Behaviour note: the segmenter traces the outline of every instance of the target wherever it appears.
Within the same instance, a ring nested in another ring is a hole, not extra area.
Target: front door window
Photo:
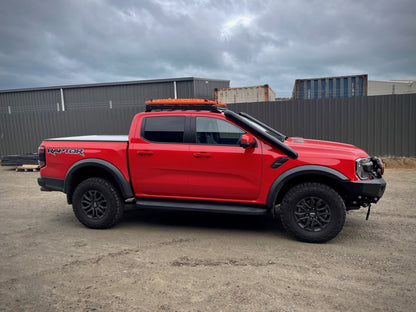
[[[201,144],[224,145],[238,145],[242,134],[246,133],[239,128],[228,122],[220,119],[205,117],[196,117],[196,143]]]

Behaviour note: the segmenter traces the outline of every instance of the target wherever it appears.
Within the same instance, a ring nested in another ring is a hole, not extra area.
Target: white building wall
[[[259,102],[274,101],[276,96],[274,91],[267,85],[262,86],[245,87],[233,88],[225,88],[217,89],[216,93],[216,99],[217,101],[229,104],[234,103]]]
[[[399,94],[403,94],[416,93],[416,81],[404,81],[400,80],[382,81],[374,81],[368,80],[368,96],[383,95]]]

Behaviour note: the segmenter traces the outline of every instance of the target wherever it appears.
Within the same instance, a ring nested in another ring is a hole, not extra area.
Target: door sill
[[[151,209],[177,210],[186,211],[210,212],[215,213],[239,214],[246,215],[264,215],[269,213],[269,211],[265,206],[261,205],[237,203],[204,201],[184,200],[149,198],[136,198],[136,205],[138,208]]]

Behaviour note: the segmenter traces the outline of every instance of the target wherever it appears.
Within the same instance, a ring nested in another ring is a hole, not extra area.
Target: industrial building
[[[416,80],[401,80],[379,81],[368,80],[368,75],[364,75],[329,77],[320,78],[298,79],[296,81],[292,93],[292,98],[295,100],[313,99],[334,98],[365,96],[390,95],[399,94],[407,94],[416,93]]]
[[[370,80],[372,81],[368,81],[368,96],[382,95],[401,94],[405,94],[416,93],[416,80],[401,80],[379,81],[374,81]]]
[[[356,91],[344,87],[355,80],[355,88],[357,84],[357,76],[321,79],[310,80],[311,89],[317,85],[318,93],[324,91],[328,98],[313,100],[270,101],[274,96],[270,88],[263,86],[247,88],[251,91],[256,90],[254,98],[240,92],[245,88],[229,88],[230,81],[196,78],[182,78],[66,86],[0,91],[0,156],[30,153],[36,153],[39,144],[46,138],[88,135],[124,135],[129,133],[131,121],[134,115],[145,110],[145,100],[160,98],[202,98],[215,99],[215,89],[228,89],[235,99],[243,97],[246,103],[229,103],[229,109],[238,112],[243,111],[250,114],[290,136],[297,136],[345,142],[356,145],[376,155],[385,156],[415,157],[415,104],[416,93],[373,96],[356,96]],[[354,94],[354,97],[336,98],[337,91],[330,96],[329,87],[337,84],[339,78],[340,90],[347,90],[344,94]],[[364,83],[365,76],[363,80],[363,95],[367,92]],[[375,113],[368,114],[369,110]]]
[[[163,79],[110,83],[59,86],[39,88],[4,90],[0,91],[0,114],[10,114],[26,112],[64,111],[79,110],[104,109],[112,109],[143,106],[146,100],[161,98],[206,98],[214,101],[214,90],[218,88],[227,88],[230,84],[230,80],[221,80],[190,77],[186,78]]]
[[[292,92],[292,98],[296,100],[330,98],[365,96],[367,95],[367,89],[368,75],[364,74],[362,75],[329,77],[319,78],[297,79]]]
[[[228,88],[219,88],[215,90],[215,100],[221,102],[229,104],[240,103],[258,102],[262,102],[275,101],[276,95],[274,91],[266,84],[259,86],[244,87]]]

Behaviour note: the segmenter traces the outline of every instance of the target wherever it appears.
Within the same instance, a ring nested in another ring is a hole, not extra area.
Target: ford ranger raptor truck
[[[226,104],[200,99],[170,99],[146,101],[146,111],[135,115],[128,136],[83,136],[47,139],[42,142],[39,148],[40,177],[38,181],[42,191],[60,191],[66,193],[68,204],[72,204],[75,215],[81,223],[90,228],[110,228],[122,217],[125,201],[133,198],[138,208],[164,210],[180,210],[236,214],[258,215],[267,214],[279,216],[286,231],[301,241],[321,243],[331,240],[342,230],[346,216],[346,211],[370,206],[382,197],[386,184],[382,177],[385,166],[379,159],[352,145],[325,141],[287,137],[264,123],[245,113],[237,113],[227,109]]]

